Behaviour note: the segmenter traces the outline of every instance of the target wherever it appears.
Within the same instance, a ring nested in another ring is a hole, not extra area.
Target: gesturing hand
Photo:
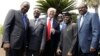
[[[59,49],[57,49],[57,53],[56,51],[57,55],[61,55],[62,51]]]

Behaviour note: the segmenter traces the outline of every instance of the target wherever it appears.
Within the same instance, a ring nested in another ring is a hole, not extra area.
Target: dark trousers
[[[31,55],[35,56],[39,56],[39,51],[32,50],[28,50],[27,53],[27,55],[25,56],[33,56]]]
[[[96,52],[92,52],[94,53],[83,53],[79,56],[98,56],[98,53]]]
[[[79,55],[77,56],[98,56],[98,52],[97,51],[90,53],[83,53],[80,48]]]
[[[14,49],[10,48],[9,50],[6,50],[6,56],[26,56],[26,49],[27,51],[26,45],[21,45],[23,46],[19,49]]]
[[[55,44],[54,46],[54,43],[49,42],[51,41],[47,41],[45,47],[44,51],[43,52],[42,56],[55,56],[57,45]]]
[[[6,50],[6,56],[24,56],[25,54],[24,49],[8,49],[10,50]]]

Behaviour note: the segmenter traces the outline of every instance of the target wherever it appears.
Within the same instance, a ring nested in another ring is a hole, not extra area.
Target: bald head
[[[40,11],[38,8],[35,8],[33,13],[35,18],[38,18],[39,17],[41,12]]]
[[[26,5],[30,6],[29,2],[27,1],[23,1],[25,2],[22,2],[21,6]]]
[[[77,7],[80,14],[83,15],[87,12],[87,8],[88,9],[86,4],[84,3],[82,3],[77,6]]]
[[[30,6],[29,2],[25,1],[21,4],[21,10],[24,15],[27,11],[28,13],[28,11],[30,7]]]

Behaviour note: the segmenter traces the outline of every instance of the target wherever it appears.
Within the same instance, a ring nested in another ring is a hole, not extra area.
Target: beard
[[[33,17],[38,18],[40,16],[35,16]]]

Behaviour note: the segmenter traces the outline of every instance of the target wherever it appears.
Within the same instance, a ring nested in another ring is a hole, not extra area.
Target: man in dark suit
[[[44,28],[45,24],[44,26],[44,20],[43,22],[42,18],[39,18],[40,14],[40,10],[37,8],[35,8],[33,13],[34,15],[34,19],[32,20],[30,20],[30,31],[31,29],[30,33],[29,46],[28,55],[26,56],[33,56],[31,55],[38,56],[39,56],[40,49],[42,38]]]
[[[60,36],[59,32],[60,33],[59,25],[55,19],[54,17],[56,13],[56,9],[54,8],[49,8],[47,12],[46,24],[45,22],[46,26],[44,32],[44,39],[46,40],[42,40],[45,42],[41,42],[45,44],[41,44],[41,50],[42,48],[42,51],[44,46],[43,56],[54,56],[56,52],[57,47]]]
[[[99,27],[99,18],[97,14],[95,13],[91,13],[86,10],[88,9],[86,4],[85,3],[81,3],[78,7],[79,12],[80,14],[78,18],[78,22],[77,20],[78,24],[78,40],[79,46],[80,56],[98,56],[98,51],[99,37],[99,30],[100,32]]]
[[[28,19],[26,15],[26,13],[29,9],[30,5],[29,2],[26,1],[22,3],[21,6],[21,10],[10,10],[7,15],[5,20],[4,27],[3,39],[2,46],[5,50],[6,52],[6,56],[24,56],[24,52],[27,44],[28,42],[27,38],[28,40],[27,36],[28,28],[29,24]]]
[[[66,25],[64,22],[63,17],[65,17],[61,14],[58,14],[57,20],[59,24],[60,30],[61,32],[62,30],[63,29],[64,29]]]
[[[72,23],[72,18],[71,18],[71,14],[68,13],[65,13],[65,16],[64,16],[64,22],[65,22],[67,27],[65,27],[66,28],[61,31],[61,37],[60,37],[60,41],[58,46],[57,53],[58,55],[62,53],[62,56],[78,56],[74,54],[77,54],[77,53],[74,53],[76,50],[75,50],[77,47],[75,47],[75,44],[76,44],[75,42],[77,41],[75,40],[76,38],[75,36],[77,34],[77,26],[76,23]],[[75,48],[75,49],[74,49]]]

